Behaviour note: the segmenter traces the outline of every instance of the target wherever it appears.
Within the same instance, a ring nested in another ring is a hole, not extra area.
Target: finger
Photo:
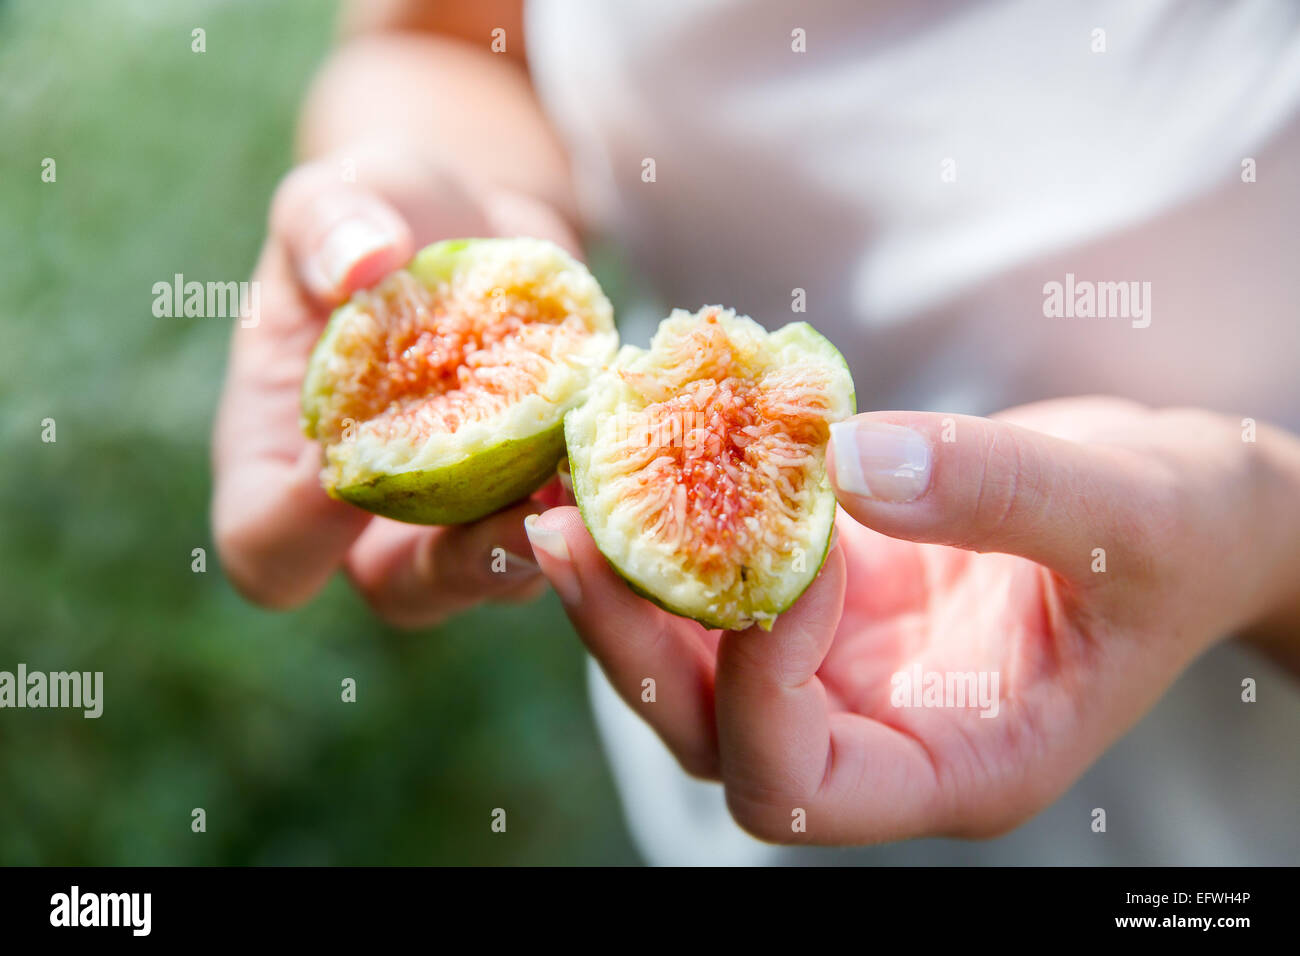
[[[1075,443],[998,420],[913,412],[880,412],[859,415],[833,426],[827,467],[841,505],[855,520],[884,534],[913,541],[938,543],[981,552],[1001,552],[1024,556],[1077,580],[1088,580],[1097,547],[1123,555],[1143,537],[1142,529],[1159,508],[1166,487],[1161,470],[1130,451],[1116,447]]]
[[[527,528],[536,558],[561,599],[582,640],[625,701],[653,727],[687,771],[702,778],[717,776],[717,751],[713,710],[713,660],[702,627],[669,614],[634,594],[601,556],[575,507],[560,507],[528,520]]]
[[[537,509],[535,504],[526,500],[472,524],[443,527],[422,527],[376,518],[348,553],[346,565],[350,577],[376,613],[388,623],[399,628],[430,627],[448,616],[486,600],[528,600],[543,591],[545,582],[535,561],[524,528],[524,518]]]
[[[1087,441],[1100,433],[1116,433],[1136,422],[1145,422],[1150,409],[1137,402],[1112,396],[1092,395],[1043,400],[1002,410],[990,417],[1061,438],[1073,441]]]
[[[254,285],[261,289],[259,313],[235,324],[230,362],[214,429],[212,530],[227,578],[252,602],[271,608],[287,608],[302,603],[322,588],[370,517],[364,512],[328,497],[320,484],[320,449],[305,439],[299,427],[299,391],[308,353],[319,332],[319,319],[297,285],[282,244],[269,240],[254,273]]]
[[[770,633],[758,627],[723,634],[718,650],[716,705],[722,775],[730,796],[743,803],[775,794],[803,797],[815,792],[825,774],[829,750],[829,704],[827,691],[816,674],[831,646],[842,611],[845,592],[845,565],[841,545],[834,545],[817,579],[791,609],[778,617]]]
[[[413,255],[413,239],[406,221],[391,205],[371,190],[344,181],[337,167],[320,161],[297,169],[282,182],[272,206],[271,234],[284,243],[303,287],[319,302],[332,305],[405,264]]]
[[[846,591],[846,565],[841,545],[835,546],[817,580],[790,611],[779,617],[770,634],[757,629],[724,633],[719,650],[716,695],[721,768],[729,809],[742,827],[760,838],[782,843],[805,842],[821,844],[869,843],[927,832],[936,823],[936,777],[923,747],[904,733],[858,715],[831,711],[827,691],[817,674],[834,640]]]
[[[314,447],[302,447],[300,457],[292,463],[268,456],[249,462],[237,470],[227,470],[217,476],[213,502],[213,531],[226,575],[233,585],[249,600],[266,608],[285,609],[301,604],[319,591],[337,568],[346,549],[368,523],[368,514],[329,498],[320,487],[318,453]]]

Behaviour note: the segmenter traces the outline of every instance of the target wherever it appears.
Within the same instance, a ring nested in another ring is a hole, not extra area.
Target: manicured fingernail
[[[526,532],[535,552],[546,567],[547,575],[563,602],[570,605],[577,604],[581,596],[580,586],[565,538],[560,532],[540,526],[537,514],[527,516],[524,523]]]
[[[930,446],[925,437],[910,428],[875,422],[850,420],[831,424],[831,441],[834,447],[835,471],[833,479],[839,490],[845,493],[887,502],[899,503],[913,500],[924,494],[930,482],[931,466]]]
[[[305,277],[317,294],[330,295],[337,293],[343,286],[353,268],[366,257],[379,250],[395,245],[399,239],[389,228],[367,219],[354,216],[340,220],[327,231],[313,255],[304,266]]]

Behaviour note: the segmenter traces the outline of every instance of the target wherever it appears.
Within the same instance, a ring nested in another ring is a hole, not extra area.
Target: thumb
[[[320,162],[296,169],[282,184],[274,200],[271,217],[271,232],[285,245],[301,285],[319,302],[331,306],[405,264],[414,252],[411,231],[404,219],[384,198],[363,187],[342,181],[336,169]]]
[[[1153,513],[1158,488],[1142,459],[1123,448],[1067,441],[1006,422],[976,417],[909,412],[878,412],[858,415],[832,426],[827,469],[841,505],[857,522],[895,538],[948,545],[980,552],[1002,552],[1026,557],[1069,577],[1088,575],[1094,547],[1122,550]]]

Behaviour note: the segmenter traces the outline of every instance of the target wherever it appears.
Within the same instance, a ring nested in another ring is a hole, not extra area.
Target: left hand
[[[214,431],[213,532],[227,577],[250,601],[271,608],[295,607],[315,595],[341,566],[378,616],[397,628],[426,627],[483,600],[510,601],[535,598],[546,585],[532,562],[516,557],[528,551],[522,523],[528,513],[553,502],[561,491],[556,481],[526,500],[471,524],[448,527],[418,526],[376,517],[327,495],[320,483],[322,449],[301,434],[300,392],[309,357],[334,307],[408,262],[417,249],[435,240],[460,236],[527,235],[548,238],[575,252],[577,242],[558,212],[531,199],[474,181],[410,151],[358,144],[351,151],[298,166],[280,186],[273,201],[266,242],[253,279],[262,289],[260,314],[234,328],[229,367]],[[357,182],[342,178],[345,161],[361,171]],[[493,555],[509,554],[502,574]]]
[[[841,504],[839,538],[816,582],[771,631],[711,632],[638,598],[602,559],[574,508],[555,508],[527,523],[535,554],[582,638],[626,701],[652,725],[691,774],[723,781],[730,810],[742,827],[764,840],[849,845],[931,835],[991,836],[1012,828],[1050,803],[1148,710],[1188,663],[1217,640],[1294,602],[1300,577],[1300,442],[1261,425],[1256,442],[1245,442],[1240,421],[1194,410],[1153,411],[1120,399],[1086,398],[1034,403],[989,419],[906,412],[863,413],[836,430],[828,464]],[[919,673],[983,675],[997,696],[991,707],[915,706],[897,682]],[[656,679],[656,702],[641,702],[642,679]],[[806,833],[791,824],[806,815]]]

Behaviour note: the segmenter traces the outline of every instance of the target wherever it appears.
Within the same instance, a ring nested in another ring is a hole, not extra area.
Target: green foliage
[[[104,715],[96,721],[69,710],[0,710],[0,864],[553,863],[630,862],[633,858],[587,711],[581,650],[552,595],[527,608],[490,608],[425,634],[386,632],[341,580],[303,611],[275,615],[249,607],[224,582],[210,538],[208,440],[231,325],[227,320],[153,317],[151,285],[178,272],[201,281],[246,278],[258,253],[273,185],[290,165],[294,116],[309,77],[332,40],[332,9],[310,0],[215,3],[30,1],[0,5],[0,434],[4,455],[0,478],[0,669],[104,671]],[[208,573],[191,573],[191,549],[208,549]],[[339,701],[344,677],[358,681],[357,703]],[[508,810],[508,833],[490,832],[495,807]],[[193,807],[207,810],[207,833],[189,830]],[[192,54],[190,30],[205,28],[207,52]],[[57,183],[40,181],[45,156],[57,161]],[[42,443],[40,422],[57,421],[57,443]]]

